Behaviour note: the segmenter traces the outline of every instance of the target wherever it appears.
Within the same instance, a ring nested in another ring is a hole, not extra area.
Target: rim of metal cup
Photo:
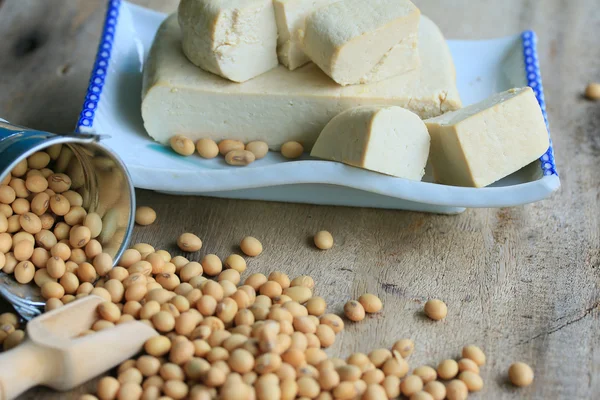
[[[80,134],[66,135],[54,134],[43,142],[29,149],[22,154],[3,171],[0,171],[0,182],[16,167],[19,162],[35,153],[44,150],[51,146],[61,144],[76,144],[97,146],[106,155],[120,167],[126,178],[127,186],[129,190],[130,212],[127,229],[122,242],[113,259],[113,268],[129,245],[133,231],[135,216],[136,201],[135,190],[132,179],[127,168],[121,159],[111,150],[101,143],[101,139],[106,136],[91,134]],[[7,297],[3,290],[0,290],[0,295],[2,295],[11,303],[21,308],[29,305],[37,307],[43,307],[46,303],[20,298],[24,301],[19,304],[15,304],[15,295]],[[7,276],[9,275],[4,273],[0,269],[0,274]],[[21,315],[26,319],[30,318],[22,313]],[[15,276],[10,276],[13,281]],[[40,290],[36,285],[35,289]]]

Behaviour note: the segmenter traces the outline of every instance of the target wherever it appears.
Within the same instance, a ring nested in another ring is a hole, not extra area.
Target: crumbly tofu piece
[[[196,67],[187,60],[181,50],[181,35],[176,17],[171,16],[160,26],[144,68],[141,110],[145,128],[152,138],[166,144],[170,137],[179,134],[186,135],[195,141],[205,137],[218,141],[224,139],[236,139],[245,142],[260,140],[267,142],[271,150],[277,150],[287,141],[299,141],[309,151],[326,124],[341,111],[361,105],[401,106],[414,112],[422,118],[430,118],[462,107],[456,86],[453,63],[447,44],[437,26],[428,18],[421,18],[420,31],[420,52],[424,63],[420,69],[375,84],[340,87],[312,63],[293,71],[280,66],[249,81],[239,84],[230,82]]]
[[[322,7],[341,0],[273,0],[275,14],[278,31],[278,37],[277,52],[280,63],[292,70],[293,70],[311,61],[300,46],[300,41],[299,32],[304,30],[305,26],[305,18],[313,12]]]
[[[304,31],[301,35],[303,49],[313,62],[335,81],[341,85],[349,85],[376,82],[416,69],[420,62],[419,53],[417,48],[420,10],[410,0],[344,0],[318,9],[306,18]]]
[[[276,49],[277,43],[277,31],[272,0],[181,0],[178,11],[180,25],[182,32],[182,45],[184,53],[190,61],[204,70],[221,76],[235,82],[244,82],[275,68],[278,64]]]
[[[437,182],[449,185],[472,187],[485,187],[514,172],[534,161],[545,153],[549,146],[548,132],[541,110],[532,89],[527,87],[499,93],[479,103],[425,121],[431,136],[431,151],[430,158],[434,171],[434,176]]]
[[[424,175],[430,147],[430,137],[426,126],[419,116],[405,109],[395,106],[388,107],[370,106],[363,106],[346,110],[332,119],[326,126],[318,138],[311,152],[311,156],[343,163],[357,167],[397,177],[420,181]]]

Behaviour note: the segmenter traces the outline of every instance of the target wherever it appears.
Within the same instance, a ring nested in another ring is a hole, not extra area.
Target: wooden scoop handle
[[[39,347],[28,339],[15,348],[0,355],[0,400],[8,400],[13,399],[30,388],[35,386],[45,381],[51,372],[53,367],[53,361],[49,350]]]

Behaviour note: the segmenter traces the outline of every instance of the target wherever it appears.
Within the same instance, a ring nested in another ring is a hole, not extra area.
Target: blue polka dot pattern
[[[523,52],[528,85],[533,89],[541,109],[547,127],[549,130],[545,101],[537,51],[537,37],[534,31],[526,31],[522,33]],[[555,163],[552,140],[549,136],[550,145],[546,153],[540,157],[542,171],[544,175],[558,175]]]
[[[78,120],[77,129],[78,133],[83,128],[88,128],[92,126],[96,110],[102,91],[111,55],[117,21],[121,4],[121,0],[109,0],[104,26],[95,62],[90,79],[84,104]]]

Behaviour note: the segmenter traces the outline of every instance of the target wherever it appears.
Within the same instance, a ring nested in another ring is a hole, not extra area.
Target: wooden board
[[[338,355],[392,344],[396,338],[413,337],[417,347],[410,365],[435,364],[447,357],[456,357],[464,344],[476,343],[485,349],[489,361],[482,371],[486,386],[483,392],[471,397],[484,399],[551,398],[598,398],[600,394],[600,165],[600,103],[587,102],[581,95],[588,81],[600,81],[600,14],[595,0],[533,2],[526,0],[454,0],[451,7],[434,0],[419,0],[417,5],[438,23],[448,38],[493,38],[534,28],[540,37],[539,49],[550,122],[563,187],[552,199],[520,208],[471,210],[454,217],[394,211],[255,202],[191,197],[171,197],[144,191],[138,192],[138,204],[153,206],[160,216],[156,225],[135,230],[134,238],[175,252],[174,238],[183,231],[195,231],[206,243],[200,253],[213,252],[223,257],[235,251],[240,238],[251,233],[264,243],[265,253],[249,262],[249,272],[282,270],[292,275],[308,273],[316,277],[318,292],[338,312],[345,301],[366,291],[377,293],[385,303],[384,312],[359,324],[350,324],[330,353]],[[99,0],[3,0],[0,9],[0,116],[16,123],[63,133],[74,128],[87,85],[106,4]],[[520,359],[535,367],[536,380],[530,388],[516,389],[506,384],[507,365]],[[433,296],[448,303],[449,314],[444,322],[433,323],[422,316],[422,303]],[[324,253],[310,245],[310,236],[322,228],[333,232],[336,247]],[[31,390],[23,399],[74,398],[95,386],[93,381],[65,396],[41,389]],[[175,8],[177,1],[136,0],[167,12]]]

